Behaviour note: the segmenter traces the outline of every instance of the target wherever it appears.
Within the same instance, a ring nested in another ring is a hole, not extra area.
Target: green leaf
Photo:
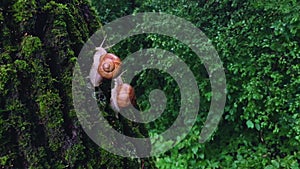
[[[259,132],[261,129],[260,125],[256,123],[255,126],[255,127]]]
[[[250,120],[249,119],[246,123],[247,127],[250,128],[254,128],[254,123]]]

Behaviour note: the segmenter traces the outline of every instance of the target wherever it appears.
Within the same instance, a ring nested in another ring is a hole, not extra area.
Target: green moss
[[[11,59],[12,61],[11,57],[8,52],[4,52],[0,54],[0,64],[4,64],[11,63]]]
[[[28,65],[26,61],[22,60],[15,60],[14,65],[15,65],[17,70],[22,71],[28,71],[29,69],[28,70]]]
[[[34,0],[18,0],[12,7],[13,11],[15,12],[13,16],[14,16],[16,21],[19,22],[25,22],[30,20],[36,13],[36,1]]]
[[[19,83],[17,82],[16,77],[17,77],[15,68],[14,67],[12,64],[7,64],[5,65],[0,65],[0,90],[1,96],[6,96],[11,88],[15,86],[18,86]],[[9,86],[12,85],[14,86]]]
[[[36,52],[42,49],[42,44],[40,39],[38,38],[40,37],[30,36],[25,36],[22,41],[21,44],[21,54],[25,56],[25,59],[28,59]]]
[[[61,107],[61,100],[58,94],[54,91],[48,90],[50,91],[46,91],[41,95],[36,100],[39,106],[39,114],[41,122],[45,124],[47,134],[49,141],[48,139],[49,146],[52,151],[56,151],[62,147],[62,137],[63,129],[61,128],[62,124],[64,121],[62,116]]]
[[[67,5],[66,4],[58,3],[54,1],[52,1],[48,2],[43,8],[43,11],[48,11],[52,13],[53,14],[57,14],[68,11]]]
[[[73,168],[75,166],[76,162],[77,161],[86,157],[82,152],[84,152],[85,148],[82,144],[77,144],[75,145],[74,145],[68,149],[65,153],[64,157],[68,164],[68,168],[69,167]]]
[[[3,166],[7,165],[7,164],[9,157],[7,154],[6,156],[4,156],[0,157],[0,164]]]
[[[2,26],[4,19],[3,12],[1,10],[0,12],[0,23]]]

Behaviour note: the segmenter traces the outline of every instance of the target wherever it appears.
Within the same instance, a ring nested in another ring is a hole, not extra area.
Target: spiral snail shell
[[[120,70],[121,66],[121,62],[120,58],[115,55],[111,53],[106,53],[100,57],[100,62],[97,70],[98,72],[101,76],[102,77],[106,79],[110,79],[115,78],[118,74]]]
[[[132,86],[126,83],[123,84],[118,87],[117,99],[117,103],[119,107],[123,108],[128,106],[134,102],[135,96],[134,90]]]
[[[120,113],[120,108],[124,108],[127,107],[132,104],[133,106],[135,103],[135,99],[136,99],[134,90],[132,86],[126,83],[124,83],[122,82],[121,75],[114,79],[115,83],[115,85],[111,93],[111,107],[114,108],[112,109],[118,113],[119,111]]]

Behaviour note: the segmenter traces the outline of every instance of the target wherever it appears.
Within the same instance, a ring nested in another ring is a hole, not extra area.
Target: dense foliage
[[[0,2],[0,127],[0,168],[125,168],[139,168],[142,160],[119,157],[105,151],[97,146],[83,131],[78,121],[73,107],[71,91],[72,74],[75,62],[84,43],[101,25],[89,3],[84,0],[65,1],[55,0],[48,1],[42,0],[5,0]],[[119,127],[132,127],[130,123],[122,122]],[[148,168],[152,168],[150,161],[145,160],[144,165]]]
[[[300,5],[296,0],[273,1],[244,1],[234,0],[188,1],[184,0],[178,1],[164,1],[160,0],[152,1],[120,1],[113,3],[109,1],[93,1],[93,2],[103,23],[109,22],[119,17],[138,12],[147,12],[152,11],[169,13],[183,18],[191,22],[203,31],[212,41],[224,65],[227,81],[227,101],[222,121],[212,139],[204,144],[198,144],[199,134],[209,108],[210,94],[209,80],[202,64],[188,48],[178,41],[171,38],[153,34],[133,37],[115,46],[112,50],[123,58],[141,48],[156,47],[171,51],[181,57],[190,67],[196,76],[201,95],[201,106],[196,124],[186,139],[171,150],[155,159],[158,168],[286,168],[299,168],[300,142],[300,80],[299,76],[300,70]],[[168,105],[161,119],[155,123],[148,124],[148,129],[153,136],[163,131],[172,123],[178,112],[178,89],[172,78],[166,74],[154,70],[143,72],[132,82],[137,90],[138,96],[138,102],[144,109],[149,105],[147,98],[151,90],[158,88],[164,90],[168,98]]]

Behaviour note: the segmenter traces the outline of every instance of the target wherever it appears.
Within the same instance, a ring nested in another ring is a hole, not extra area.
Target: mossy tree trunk
[[[81,128],[73,108],[71,92],[72,71],[77,57],[84,42],[101,26],[89,4],[85,0],[63,1],[58,0],[52,1],[38,0],[14,0],[10,1],[4,0],[0,5],[0,82],[0,168],[139,168],[141,160],[118,157],[103,150],[90,140]],[[146,163],[147,168],[153,168],[152,164],[149,159]]]

